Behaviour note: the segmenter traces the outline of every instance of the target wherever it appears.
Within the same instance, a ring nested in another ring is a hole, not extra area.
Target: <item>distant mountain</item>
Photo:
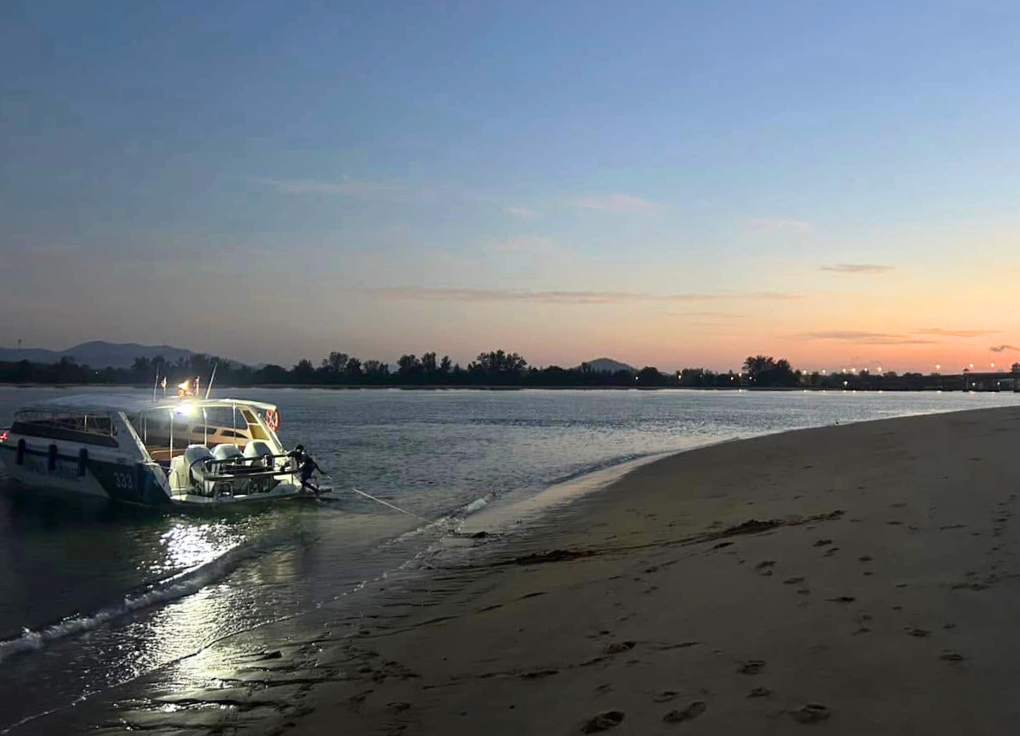
[[[600,373],[615,373],[621,371],[625,371],[633,373],[637,372],[635,368],[627,364],[611,359],[603,357],[585,362],[593,372]]]
[[[76,362],[96,368],[123,368],[131,366],[135,358],[140,357],[152,358],[161,355],[170,362],[175,362],[181,358],[186,358],[193,353],[189,350],[165,345],[151,346],[132,343],[112,343],[101,341],[93,341],[83,343],[62,351],[57,351],[39,348],[25,348],[21,349],[0,347],[0,361],[11,362],[26,360],[36,363],[49,364],[55,363],[66,357],[73,358]]]

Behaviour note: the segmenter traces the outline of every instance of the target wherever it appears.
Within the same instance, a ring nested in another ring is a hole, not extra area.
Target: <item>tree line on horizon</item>
[[[966,377],[913,373],[807,373],[794,369],[786,359],[762,355],[748,356],[740,371],[717,372],[704,368],[689,368],[665,373],[650,365],[638,370],[597,371],[588,362],[574,368],[531,366],[521,354],[500,349],[481,353],[465,367],[435,352],[401,355],[394,365],[378,360],[365,360],[335,350],[317,364],[303,358],[289,369],[272,363],[257,368],[199,353],[172,362],[161,358],[137,357],[130,368],[92,368],[65,357],[57,363],[0,362],[0,382],[20,384],[117,384],[152,385],[164,375],[171,384],[197,375],[207,382],[215,369],[216,386],[292,385],[308,386],[481,387],[593,387],[730,389],[735,388],[788,388],[872,390],[964,389]],[[1014,373],[1020,373],[1020,363],[1013,367]],[[974,384],[971,388],[997,388]]]

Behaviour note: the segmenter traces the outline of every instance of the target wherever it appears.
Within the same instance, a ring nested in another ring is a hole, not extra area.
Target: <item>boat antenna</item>
[[[153,390],[152,400],[155,404],[157,397],[157,391],[159,384],[159,366],[157,363],[155,374],[155,380]]]
[[[211,391],[215,377],[218,364],[218,359],[214,364],[206,391],[205,395],[205,399],[209,399]]]

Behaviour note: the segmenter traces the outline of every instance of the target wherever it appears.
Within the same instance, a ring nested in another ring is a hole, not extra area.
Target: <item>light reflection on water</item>
[[[160,536],[161,555],[152,560],[152,569],[144,572],[158,574],[170,572],[184,568],[190,568],[207,563],[233,549],[243,542],[243,535],[233,530],[225,523],[193,525],[178,522]]]
[[[418,522],[346,494],[329,504],[291,504],[256,510],[194,516],[143,513],[101,505],[79,505],[5,493],[0,498],[0,640],[18,636],[23,626],[38,629],[69,620],[88,622],[102,611],[118,613],[76,633],[42,642],[42,647],[0,660],[0,691],[33,683],[17,701],[0,704],[0,727],[174,663],[158,676],[183,686],[225,666],[224,648],[204,649],[211,643],[273,620],[317,610],[340,616],[361,582],[397,568],[451,527],[443,523],[413,534]],[[764,432],[905,414],[1018,403],[1014,394],[862,394],[566,391],[554,392],[438,392],[257,390],[238,393],[282,405],[284,441],[305,443],[341,489],[354,485],[429,518],[441,517],[480,498],[532,492],[554,482],[626,459]],[[16,405],[58,390],[0,388],[0,426],[5,425]]]

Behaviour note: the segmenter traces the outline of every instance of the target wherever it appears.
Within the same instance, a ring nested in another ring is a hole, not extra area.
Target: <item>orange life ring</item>
[[[270,429],[274,432],[278,431],[280,424],[280,416],[278,410],[268,410],[266,414],[266,422]]]

